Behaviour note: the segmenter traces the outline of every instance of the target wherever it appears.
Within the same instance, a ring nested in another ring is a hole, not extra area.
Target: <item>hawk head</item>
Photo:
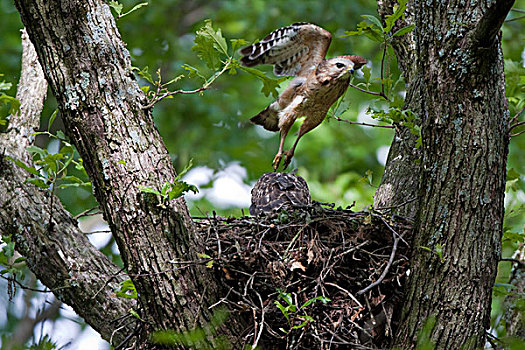
[[[344,80],[348,79],[353,72],[358,69],[362,67],[368,61],[360,56],[352,55],[347,56],[340,56],[336,57],[326,60],[322,61],[317,68],[316,75],[319,81],[323,83],[328,83],[329,81],[340,80]]]

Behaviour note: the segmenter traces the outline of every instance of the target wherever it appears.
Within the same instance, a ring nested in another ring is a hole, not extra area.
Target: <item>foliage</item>
[[[115,291],[117,297],[125,298],[130,299],[137,299],[138,296],[137,291],[131,279],[128,279],[118,284],[120,285],[119,289]]]
[[[28,166],[19,160],[7,157],[20,167],[24,169],[34,176],[27,179],[26,182],[30,183],[43,189],[50,189],[54,191],[56,182],[60,182],[56,187],[60,189],[83,186],[90,187],[91,183],[87,181],[88,177],[83,165],[82,159],[75,154],[75,148],[67,139],[63,132],[58,129],[56,136],[48,131],[35,133],[32,135],[45,135],[62,143],[63,145],[57,153],[51,153],[46,149],[41,148],[35,145],[28,146],[26,149],[33,157],[33,165]],[[68,175],[68,168],[71,164],[74,168],[82,173],[82,178],[72,175]],[[48,124],[49,131],[57,114],[56,110],[51,117]]]
[[[19,112],[20,106],[20,102],[16,98],[5,93],[4,91],[11,89],[12,85],[11,83],[2,80],[0,83],[0,132],[5,131],[8,123],[7,116],[15,114]],[[4,76],[0,73],[0,77]]]
[[[191,330],[184,332],[178,332],[170,330],[157,331],[153,333],[152,338],[153,343],[171,346],[182,345],[189,348],[201,350],[222,349],[231,349],[231,345],[226,337],[221,335],[213,337],[215,345],[212,348],[207,339],[207,335],[216,335],[218,329],[225,322],[228,317],[228,313],[226,309],[217,309],[212,315],[210,322],[206,325],[202,327],[197,327]]]
[[[185,193],[191,191],[197,194],[198,190],[197,187],[189,184],[181,180],[182,176],[192,167],[192,160],[190,160],[189,164],[178,174],[172,183],[167,182],[159,189],[153,189],[153,188],[141,185],[138,187],[140,191],[160,196],[161,200],[160,205],[165,206],[168,201],[181,197]]]
[[[282,313],[286,319],[289,326],[289,329],[280,328],[284,333],[288,333],[294,329],[299,329],[305,327],[309,323],[315,321],[312,317],[307,314],[305,309],[311,305],[314,305],[318,302],[325,304],[331,300],[325,297],[319,296],[308,300],[300,306],[296,305],[293,300],[291,293],[287,293],[279,290],[278,298],[282,299],[286,303],[283,305],[278,299],[274,302],[277,307]]]

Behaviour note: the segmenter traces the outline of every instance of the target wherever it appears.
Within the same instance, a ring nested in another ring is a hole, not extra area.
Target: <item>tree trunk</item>
[[[0,225],[2,235],[11,235],[17,251],[26,257],[27,266],[57,298],[71,306],[78,314],[107,340],[113,339],[116,344],[120,344],[133,329],[132,324],[125,320],[125,326],[120,322],[107,322],[120,319],[129,314],[129,309],[137,306],[133,300],[110,297],[118,287],[118,282],[126,279],[126,275],[102,253],[92,246],[86,236],[78,229],[76,221],[62,206],[57,197],[24,182],[30,175],[5,158],[4,155],[30,164],[31,160],[25,148],[31,144],[34,138],[31,134],[38,128],[40,114],[47,91],[47,84],[32,44],[24,31],[22,35],[23,56],[21,78],[18,86],[17,97],[21,104],[19,114],[10,117],[9,132],[0,134],[0,144],[2,156],[0,160]]]
[[[412,34],[394,41],[394,48],[404,72],[407,85],[407,107],[418,115],[421,124],[423,145],[420,157],[420,167],[407,163],[409,169],[415,169],[406,182],[402,176],[410,172],[394,162],[399,158],[411,161],[414,153],[402,138],[393,142],[403,146],[392,148],[382,184],[383,192],[388,179],[395,178],[398,185],[390,199],[381,203],[395,205],[402,200],[395,194],[413,193],[419,188],[411,213],[417,212],[411,274],[405,295],[406,301],[396,339],[394,344],[406,348],[414,348],[422,327],[432,319],[430,337],[438,349],[474,349],[484,346],[485,330],[489,327],[491,295],[499,258],[504,208],[504,194],[508,137],[508,112],[505,100],[503,62],[498,31],[514,1],[505,1],[447,4],[438,1],[410,3],[406,22],[416,24]],[[392,12],[393,1],[379,1],[379,11],[383,16]],[[442,260],[438,253],[442,246]]]
[[[213,337],[214,332],[208,324],[215,311],[209,307],[218,300],[217,283],[213,283],[214,277],[203,265],[185,267],[176,262],[197,260],[201,239],[197,236],[183,198],[162,204],[155,196],[139,191],[140,184],[158,190],[165,184],[174,182],[175,174],[169,155],[152,120],[151,110],[142,108],[147,102],[132,73],[129,54],[121,40],[107,2],[100,0],[81,1],[77,0],[46,1],[16,0],[16,5],[43,67],[44,73],[57,99],[68,137],[75,145],[83,160],[92,182],[95,196],[99,202],[117,243],[128,273],[137,288],[144,328],[141,339],[144,348],[152,348],[148,336],[155,330],[172,329],[180,332],[200,326],[207,331],[202,343],[214,346],[217,342]],[[222,325],[221,332],[234,340],[243,325],[231,314],[228,327]]]

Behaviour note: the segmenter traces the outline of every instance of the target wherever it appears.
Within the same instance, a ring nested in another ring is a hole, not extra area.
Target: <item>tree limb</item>
[[[514,3],[514,0],[500,0],[491,2],[492,6],[487,8],[475,27],[470,36],[471,39],[470,44],[472,48],[486,48],[491,46],[506,17]]]
[[[0,221],[1,233],[6,235],[11,234],[16,244],[16,250],[27,258],[27,264],[44,285],[51,289],[60,300],[68,304],[96,330],[106,339],[110,339],[114,326],[110,321],[126,313],[135,306],[134,301],[114,297],[114,291],[124,276],[106,283],[110,277],[118,272],[119,268],[93,246],[77,227],[76,220],[63,208],[58,199],[53,200],[53,207],[49,206],[49,193],[45,193],[32,185],[23,183],[29,175],[3,156],[7,155],[20,159],[29,159],[25,149],[32,141],[31,133],[38,125],[43,101],[47,92],[47,85],[32,45],[24,31],[22,35],[23,49],[22,70],[17,96],[21,103],[21,114],[11,117],[9,133],[0,134],[0,146],[3,150],[0,160]],[[126,327],[114,337],[118,340],[123,339],[132,328]],[[49,216],[53,217],[53,227],[47,225]],[[101,293],[95,293],[102,288]]]
[[[16,0],[15,4],[34,44],[47,79],[56,97],[68,137],[72,140],[82,158],[93,185],[94,192],[119,248],[122,259],[139,295],[142,317],[148,320],[140,337],[144,348],[152,348],[148,334],[159,329],[188,330],[195,326],[204,328],[212,317],[213,310],[207,308],[220,298],[212,272],[201,266],[190,269],[174,269],[172,261],[196,259],[202,242],[195,230],[183,198],[171,201],[161,206],[159,197],[140,191],[140,184],[156,190],[175,182],[175,172],[168,152],[153,122],[151,109],[140,108],[148,103],[132,72],[130,56],[121,39],[107,2],[102,0],[64,0],[51,2],[43,0]],[[232,315],[227,326],[222,324],[221,334],[233,337],[237,332],[235,328],[238,324]],[[203,341],[210,347],[214,346],[213,334],[207,334]]]

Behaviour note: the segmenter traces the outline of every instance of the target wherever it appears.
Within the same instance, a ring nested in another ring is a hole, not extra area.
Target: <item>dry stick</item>
[[[259,299],[261,306],[261,319],[259,332],[258,332],[255,340],[251,347],[254,349],[256,349],[264,328],[265,310],[264,304],[260,295],[260,294],[255,291]],[[255,316],[254,319],[255,321]]]
[[[396,128],[392,125],[381,125],[365,123],[361,122],[357,122],[344,119],[343,119],[339,117],[333,117],[338,121],[340,121],[345,122],[351,124],[366,126],[384,128],[389,128],[391,129]]]
[[[358,296],[366,292],[372,288],[378,285],[383,281],[387,274],[391,266],[394,259],[397,248],[398,243],[401,237],[399,234],[392,232],[393,237],[394,241],[391,255],[390,256],[388,263],[383,272],[379,278],[379,279],[374,282],[367,287],[357,292]]]
[[[510,120],[509,125],[509,131],[513,129],[513,128],[517,126],[518,125],[514,124],[518,119],[521,114],[525,111],[525,105],[520,111],[516,113],[512,119]]]
[[[329,282],[325,282],[326,285],[329,285],[334,287],[340,290],[345,292],[351,299],[359,305],[359,307],[363,308],[362,304],[361,304],[355,296],[347,290],[341,287],[334,283]]]

